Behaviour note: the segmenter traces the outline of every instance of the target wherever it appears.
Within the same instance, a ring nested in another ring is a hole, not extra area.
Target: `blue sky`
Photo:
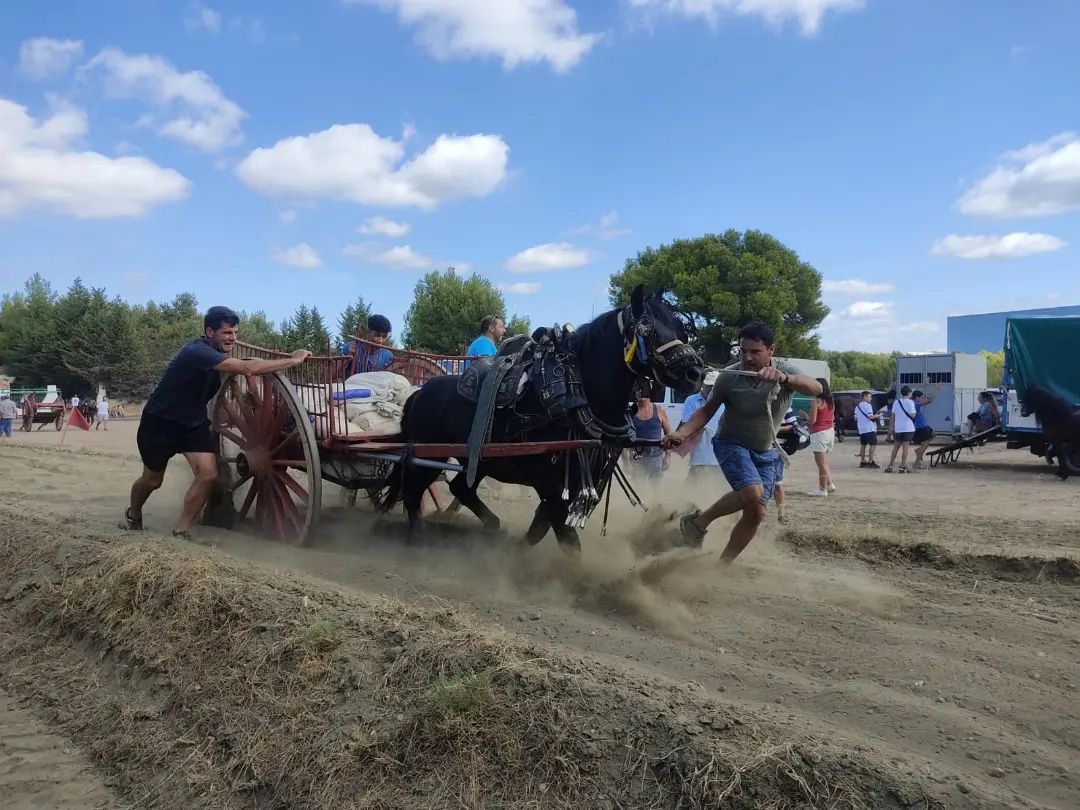
[[[483,0],[317,0],[294,2],[9,2],[0,13],[0,289],[11,290],[36,271],[63,289],[76,276],[130,300],[164,299],[190,289],[203,303],[264,310],[277,321],[303,301],[333,316],[359,294],[392,318],[398,332],[418,276],[451,263],[483,274],[504,288],[509,308],[542,323],[585,320],[606,308],[607,276],[641,248],[731,227],[767,229],[823,272],[832,313],[821,332],[827,348],[931,350],[944,347],[946,314],[1080,302],[1075,255],[1080,238],[1080,4],[1071,0]]]

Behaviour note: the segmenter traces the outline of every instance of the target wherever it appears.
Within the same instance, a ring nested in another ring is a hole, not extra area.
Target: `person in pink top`
[[[818,470],[818,486],[811,490],[808,494],[814,497],[825,497],[836,489],[831,479],[829,465],[829,456],[835,440],[835,407],[828,382],[822,378],[816,378],[822,389],[812,402],[809,416],[810,432],[810,445]]]

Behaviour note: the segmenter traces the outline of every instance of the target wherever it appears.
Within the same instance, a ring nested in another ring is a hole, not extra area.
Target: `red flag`
[[[78,408],[73,408],[69,420],[69,425],[88,431],[91,428],[89,424],[81,413]]]

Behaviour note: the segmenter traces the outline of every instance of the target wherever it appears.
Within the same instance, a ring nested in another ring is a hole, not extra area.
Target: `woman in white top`
[[[96,407],[95,431],[102,427],[107,431],[107,423],[109,419],[109,404],[107,398],[103,396],[98,401]]]
[[[894,440],[893,451],[888,465],[885,469],[884,473],[892,473],[895,460],[902,447],[901,465],[899,469],[899,473],[910,473],[911,469],[907,466],[909,449],[914,437],[915,429],[914,421],[917,414],[917,410],[911,398],[912,389],[908,386],[904,386],[900,392],[900,397],[894,402],[892,410]]]

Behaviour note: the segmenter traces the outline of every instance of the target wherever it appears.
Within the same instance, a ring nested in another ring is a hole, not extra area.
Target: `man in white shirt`
[[[900,391],[900,396],[894,403],[892,408],[894,441],[893,449],[890,461],[884,472],[892,474],[895,460],[902,447],[901,465],[899,469],[899,473],[911,473],[907,465],[909,449],[914,437],[917,410],[911,398],[912,390],[910,386],[903,386]]]
[[[95,431],[102,427],[107,431],[107,424],[109,417],[109,405],[106,397],[102,396],[97,403],[96,410]]]
[[[80,399],[77,394],[71,397],[70,401],[70,405],[72,410],[78,410],[80,403]]]
[[[689,454],[689,475],[691,479],[702,479],[720,474],[720,467],[712,447],[712,440],[716,433],[720,419],[725,407],[721,405],[699,434],[694,447]],[[679,427],[685,424],[706,402],[719,375],[717,371],[710,370],[705,377],[701,392],[690,396],[684,401]]]
[[[860,441],[860,468],[880,468],[874,459],[877,445],[877,428],[879,417],[874,411],[872,401],[872,395],[870,391],[863,391],[860,400],[855,407],[855,415]]]

